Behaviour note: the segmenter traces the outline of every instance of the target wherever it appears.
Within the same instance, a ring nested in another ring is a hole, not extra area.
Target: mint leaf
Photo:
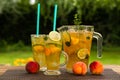
[[[80,25],[81,23],[81,16],[77,14],[74,15],[74,20],[73,20],[75,25]]]

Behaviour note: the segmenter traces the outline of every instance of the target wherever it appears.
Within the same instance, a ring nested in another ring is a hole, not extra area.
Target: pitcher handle
[[[62,63],[61,62],[60,67],[65,66],[68,61],[68,56],[66,52],[62,51],[63,56],[64,54],[65,59],[64,63]]]
[[[94,32],[93,34],[93,38],[96,38],[97,40],[97,57],[100,58],[102,57],[102,46],[103,38],[101,34],[97,32]]]

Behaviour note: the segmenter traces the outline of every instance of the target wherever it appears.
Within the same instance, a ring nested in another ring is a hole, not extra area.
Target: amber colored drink
[[[46,42],[45,51],[46,58],[47,70],[43,73],[46,75],[59,75],[62,73],[59,71],[60,67],[60,57],[62,50],[62,41],[61,40],[57,41],[52,40],[48,37]]]
[[[60,45],[54,44],[48,44],[45,50],[46,55],[47,69],[50,70],[59,70],[60,62],[61,46]]]
[[[64,50],[68,55],[68,64],[67,62],[66,67],[67,71],[71,72],[72,66],[75,62],[80,61],[84,62],[84,64],[85,62],[87,66],[88,64],[90,53],[92,38],[92,32],[82,30],[78,32],[71,32],[73,31],[67,32],[66,31],[62,33],[63,40],[63,44]]]
[[[89,61],[90,53],[92,41],[92,38],[96,38],[97,40],[97,56],[100,57],[101,57],[102,49],[102,43],[103,39],[101,34],[97,32],[94,31],[94,26],[86,25],[64,25],[60,27],[59,26],[58,30],[61,34],[62,39],[63,43],[63,50],[67,53],[68,57],[68,61],[66,65],[67,72],[72,72],[72,68],[73,64],[79,61],[80,61],[84,62],[88,67]]]
[[[41,71],[45,71],[47,68],[46,67],[46,63],[45,50],[45,37],[47,36],[43,35],[39,35],[37,36],[35,35],[31,35],[31,39],[32,45],[33,56],[34,60],[40,64],[40,69]]]

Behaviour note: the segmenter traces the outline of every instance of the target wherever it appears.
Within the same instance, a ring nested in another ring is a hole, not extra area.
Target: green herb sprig
[[[80,25],[82,23],[81,20],[81,16],[77,14],[74,15],[74,20],[73,20],[75,25]]]

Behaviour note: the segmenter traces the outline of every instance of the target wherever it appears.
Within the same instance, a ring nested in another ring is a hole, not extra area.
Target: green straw
[[[57,5],[55,5],[54,12],[54,18],[53,27],[53,31],[57,30],[56,29],[56,24],[57,12]]]
[[[39,34],[39,27],[40,15],[40,3],[38,3],[37,12],[37,20],[36,33],[37,37]]]

